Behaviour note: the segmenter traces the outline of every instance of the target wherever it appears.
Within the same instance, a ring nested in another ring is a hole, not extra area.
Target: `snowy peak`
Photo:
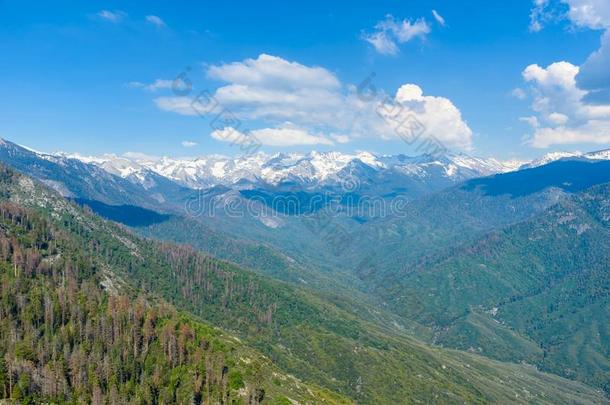
[[[189,159],[177,159],[166,157],[156,159],[127,156],[105,155],[98,157],[91,157],[74,154],[55,154],[65,158],[76,159],[99,167],[112,174],[133,180],[147,181],[153,173],[179,183],[190,188],[204,188],[220,185],[230,186],[239,183],[263,183],[275,185],[288,181],[310,186],[339,184],[344,176],[350,174],[351,170],[359,164],[364,165],[372,171],[394,173],[423,179],[441,176],[456,182],[471,178],[514,170],[524,162],[502,162],[495,159],[488,159],[473,157],[463,154],[449,154],[442,156],[423,155],[414,157],[403,155],[377,155],[364,151],[353,154],[348,154],[337,152],[313,152],[308,154],[290,153],[280,153],[269,155],[263,153],[242,157],[231,158],[218,155],[203,156]]]
[[[567,159],[575,159],[598,160],[610,160],[610,149],[605,149],[607,150],[603,150],[586,153],[576,152],[565,152],[563,151],[547,153],[540,158],[531,162],[521,167],[521,169],[529,168],[533,168],[545,165],[553,162],[558,160]]]
[[[594,152],[591,152],[584,155],[585,158],[593,160],[610,160],[610,149],[605,149],[607,150],[602,150]]]
[[[59,152],[52,154],[43,153],[5,141],[0,141],[0,153],[6,161],[18,161],[25,165],[35,159],[58,165],[73,176],[84,173],[100,181],[122,184],[124,188],[130,188],[124,183],[130,183],[138,189],[156,193],[166,190],[181,192],[184,188],[203,189],[219,186],[225,186],[233,189],[279,187],[298,185],[308,190],[330,189],[343,187],[347,178],[356,178],[358,183],[369,192],[392,192],[397,189],[415,193],[419,190],[438,190],[474,178],[539,166],[561,159],[610,160],[610,149],[587,153],[559,152],[548,154],[530,163],[518,161],[502,161],[492,158],[481,158],[462,154],[428,155],[410,156],[402,154],[396,155],[380,155],[364,151],[352,153],[328,152],[257,154],[235,157],[212,155],[190,158],[152,157],[136,153],[89,156]]]
[[[560,151],[548,153],[544,155],[540,158],[533,161],[525,165],[521,168],[532,168],[542,166],[561,159],[578,157],[583,155],[579,152],[567,152]]]

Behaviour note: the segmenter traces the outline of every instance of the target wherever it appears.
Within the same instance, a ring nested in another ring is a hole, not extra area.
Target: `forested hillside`
[[[56,221],[9,201],[6,187],[15,179],[14,173],[1,168],[2,195],[0,206],[0,398],[10,398],[25,403],[37,402],[110,404],[129,403],[260,404],[289,404],[289,398],[307,403],[348,403],[348,400],[314,387],[305,385],[277,370],[269,360],[230,337],[165,303],[134,290],[128,283],[113,275],[96,256],[82,250],[72,232],[84,232],[83,216],[58,218],[64,227],[56,227]],[[92,244],[88,247],[99,254],[101,246]]]
[[[188,248],[138,239],[122,228],[83,211],[29,179],[3,168],[0,191],[7,213],[2,225],[5,239],[11,241],[3,268],[3,322],[8,323],[3,347],[18,348],[4,351],[6,395],[50,398],[54,395],[90,399],[95,394],[135,399],[145,395],[167,395],[171,403],[187,393],[216,396],[211,402],[235,398],[243,402],[297,400],[304,403],[341,402],[341,397],[314,386],[319,385],[363,403],[445,402],[496,403],[511,399],[523,403],[604,403],[601,394],[583,385],[541,373],[529,367],[494,362],[478,356],[431,347],[366,322],[305,291],[261,277]],[[182,309],[237,334],[245,344],[227,338],[184,314]],[[45,367],[56,372],[63,363],[56,381],[67,386],[43,389],[41,375]],[[121,367],[98,377],[95,365],[107,363]],[[198,392],[185,387],[195,387],[204,371],[212,374]],[[200,356],[221,359],[201,370]],[[155,377],[154,363],[166,365],[160,380]],[[178,313],[163,308],[166,300],[178,307]],[[290,372],[309,384],[297,383]],[[126,299],[144,294],[132,304]],[[262,350],[274,364],[257,353]],[[147,319],[155,319],[152,329]]]
[[[421,260],[419,264],[396,274],[394,287],[386,290],[388,300],[395,311],[406,317],[433,327],[436,331],[436,341],[454,347],[473,350],[489,356],[509,361],[528,361],[552,372],[610,389],[610,229],[610,184],[594,187],[559,203],[533,219],[492,233],[472,243],[446,250],[440,255]]]

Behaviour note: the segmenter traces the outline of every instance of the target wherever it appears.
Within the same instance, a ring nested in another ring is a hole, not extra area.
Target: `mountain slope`
[[[399,287],[401,277],[413,268],[434,260],[437,255],[445,255],[447,250],[475,241],[489,232],[527,220],[574,193],[596,184],[602,184],[610,181],[610,161],[591,162],[587,161],[558,161],[545,166],[470,180],[458,186],[415,200],[406,205],[401,216],[391,216],[367,223],[354,233],[350,248],[342,257],[375,294],[387,301]]]
[[[91,224],[85,215],[49,195],[37,194],[37,203],[52,204],[56,209],[42,213],[22,208],[23,199],[7,191],[16,186],[32,191],[32,183],[0,168],[0,300],[0,398],[9,398],[25,403],[51,402],[56,403],[117,403],[121,402],[150,403],[257,403],[282,404],[298,401],[302,403],[350,403],[347,399],[310,385],[306,385],[280,371],[265,357],[231,337],[160,301],[136,291],[124,280],[115,276],[99,258],[84,252],[79,239],[70,232],[78,227]],[[62,218],[53,218],[61,205],[68,210]],[[68,227],[56,226],[63,219]]]
[[[545,166],[470,180],[456,186],[411,200],[400,198],[393,194],[376,200],[365,192],[357,191],[349,193],[286,191],[281,187],[237,191],[225,188],[208,190],[201,193],[198,203],[213,212],[198,212],[194,219],[217,231],[221,230],[235,237],[267,244],[297,260],[338,275],[342,283],[353,289],[364,289],[385,301],[387,293],[383,290],[395,288],[395,280],[407,269],[449,248],[473,241],[491,231],[528,219],[574,192],[592,185],[610,181],[608,161],[602,160],[574,161],[569,160],[555,162]],[[329,207],[314,207],[313,201],[324,202],[325,198],[331,201]],[[377,215],[361,215],[370,208],[376,212],[376,207],[382,208]],[[196,238],[184,239],[180,241],[196,244]],[[393,205],[402,201],[404,205]]]
[[[437,342],[464,349],[472,348],[486,355],[507,360],[523,360],[535,363],[547,370],[595,384],[608,390],[610,386],[610,330],[608,322],[610,309],[610,185],[599,185],[559,203],[533,219],[492,233],[479,241],[454,249],[441,256],[413,267],[400,278],[400,285],[388,299],[397,311],[409,318],[437,328]]]
[[[533,168],[520,170],[515,172],[467,181],[461,188],[469,191],[479,187],[487,195],[493,196],[506,195],[517,197],[533,194],[551,187],[560,188],[568,192],[578,192],[595,185],[610,182],[610,160],[595,160],[589,159],[587,160],[562,160],[553,162],[546,165]]]
[[[66,197],[93,200],[112,205],[133,205],[158,210],[168,210],[176,207],[176,201],[182,201],[193,192],[151,171],[145,179],[124,178],[111,173],[102,168],[95,165],[64,157],[38,153],[5,140],[0,139],[0,160],[8,165],[41,181],[61,194]]]
[[[283,370],[336,391],[344,392],[361,403],[447,402],[464,401],[471,403],[507,402],[528,403],[604,403],[604,398],[588,387],[522,366],[498,363],[473,355],[430,347],[411,339],[368,324],[304,291],[260,277],[186,248],[138,239],[123,229],[84,212],[26,178],[4,169],[1,176],[0,193],[2,200],[26,209],[34,210],[67,239],[66,245],[76,256],[76,268],[84,270],[83,278],[106,274],[109,278],[100,280],[111,290],[122,282],[170,301],[182,309],[188,310],[216,325],[234,330],[246,343],[263,351]],[[312,389],[312,394],[332,399],[331,394]],[[59,271],[59,283],[63,280]]]
[[[137,226],[132,229],[139,235],[163,241],[187,244],[201,251],[220,259],[235,263],[242,267],[279,280],[307,287],[318,291],[344,289],[346,288],[336,281],[341,278],[338,274],[325,271],[300,258],[296,259],[266,244],[249,241],[245,237],[240,238],[232,237],[213,229],[200,221],[178,216],[172,216],[168,220],[145,226]],[[349,294],[353,293],[350,289]]]

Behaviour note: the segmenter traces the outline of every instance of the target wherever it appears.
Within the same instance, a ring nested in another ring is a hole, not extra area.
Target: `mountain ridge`
[[[351,164],[358,161],[377,171],[393,171],[405,175],[427,177],[431,168],[440,169],[443,176],[459,181],[463,179],[514,170],[524,163],[519,161],[500,161],[496,159],[472,157],[464,154],[447,154],[442,156],[420,155],[416,156],[398,155],[378,155],[368,152],[349,154],[337,152],[313,152],[307,153],[284,153],[268,154],[260,152],[249,156],[231,158],[217,155],[203,156],[190,159],[179,159],[164,157],[156,159],[120,156],[109,154],[95,157],[76,154],[59,153],[49,155],[75,159],[101,167],[109,172],[125,178],[145,175],[148,171],[153,172],[191,188],[203,188],[219,185],[232,185],[244,180],[251,182],[262,182],[273,185],[292,180],[305,184],[323,185],[340,183],[341,179],[338,175]]]

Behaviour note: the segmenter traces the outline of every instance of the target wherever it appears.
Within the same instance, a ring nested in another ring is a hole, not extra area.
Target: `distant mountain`
[[[193,191],[151,171],[144,173],[123,176],[125,171],[118,175],[100,166],[64,156],[47,154],[34,151],[5,140],[0,139],[0,161],[41,181],[58,192],[65,197],[98,201],[112,205],[132,205],[157,210],[167,210],[176,206],[176,202],[186,198]]]
[[[368,152],[346,154],[337,152],[285,153],[270,155],[262,153],[232,158],[216,155],[204,156],[192,159],[154,158],[138,154],[119,156],[110,154],[91,158],[79,154],[57,153],[53,154],[38,152],[0,139],[0,160],[42,180],[65,196],[100,201],[107,204],[129,205],[182,209],[194,190],[223,186],[231,190],[260,189],[268,193],[298,191],[309,192],[358,193],[373,196],[385,196],[402,195],[415,198],[473,179],[525,169],[539,167],[558,160],[582,160],[591,161],[610,160],[610,150],[587,153],[552,153],[532,162],[508,161],[449,153],[439,156],[376,155]]]
[[[307,154],[283,153],[272,155],[261,153],[243,157],[231,158],[216,155],[187,159],[124,157],[113,155],[106,155],[99,157],[85,157],[77,154],[61,156],[77,159],[86,163],[91,163],[113,174],[128,178],[145,182],[152,172],[191,188],[206,188],[218,185],[232,186],[240,184],[254,184],[277,185],[283,183],[296,183],[307,188],[319,188],[325,186],[340,186],[346,177],[351,176],[359,178],[358,168],[363,167],[376,174],[383,173],[385,178],[392,176],[399,178],[412,178],[424,181],[436,181],[455,184],[466,179],[515,170],[524,162],[503,162],[493,159],[476,158],[461,154],[449,154],[438,157],[427,155],[412,157],[404,155],[376,155],[366,152],[351,155],[337,152],[312,152]]]
[[[521,166],[520,169],[534,168],[545,165],[558,160],[587,160],[591,161],[606,160],[610,160],[610,149],[586,153],[576,152],[554,152],[546,154],[540,158]]]
[[[240,193],[227,187],[220,186],[206,190],[210,197],[218,199],[218,214],[211,218],[197,211],[200,204],[207,203],[197,191],[183,186],[152,171],[135,166],[133,162],[123,159],[114,160],[111,169],[98,159],[95,164],[90,159],[78,160],[63,154],[51,155],[29,149],[7,141],[0,141],[0,160],[16,169],[37,179],[69,199],[89,208],[102,217],[136,228],[141,234],[163,240],[171,240],[192,244],[203,251],[265,274],[272,274],[278,278],[299,284],[306,283],[332,285],[326,281],[321,282],[316,269],[308,265],[307,269],[286,255],[272,249],[266,239],[267,227],[276,219],[272,218],[264,225],[265,218],[259,217],[230,218],[226,221],[218,221],[222,218],[224,199]],[[263,227],[262,237],[253,237],[251,230],[256,229],[257,224]]]
[[[389,200],[398,196],[408,199],[414,199],[476,177],[515,169],[519,163],[477,158],[459,154],[448,154],[444,156],[378,156],[364,152],[352,155],[335,152],[300,154],[255,155],[233,158],[210,156],[193,159],[151,159],[140,155],[88,157],[63,153],[50,154],[39,152],[2,140],[0,144],[0,160],[25,173],[39,179],[65,196],[80,201],[87,201],[89,206],[103,216],[131,225],[150,222],[154,215],[147,211],[136,211],[131,207],[140,207],[165,214],[192,215],[194,219],[207,222],[218,231],[240,235],[249,234],[252,240],[266,243],[269,239],[268,229],[279,229],[291,221],[286,215],[293,216],[311,212],[337,202],[345,208],[367,198]],[[261,203],[270,205],[257,210],[268,211],[268,215],[254,215],[250,212],[244,213],[243,218],[222,218],[227,211],[226,206],[235,203],[243,209]],[[196,210],[213,205],[218,218],[212,218]],[[378,214],[358,213],[350,216],[357,221],[364,222]],[[297,221],[291,229],[304,236],[301,221]],[[285,236],[277,234],[270,239],[285,241]],[[284,205],[273,204],[279,200],[289,201]],[[259,233],[256,224],[264,226]],[[194,189],[204,189],[203,194]],[[323,201],[313,205],[311,201]]]
[[[610,160],[594,159],[585,157],[576,159],[560,159],[542,166],[536,166],[514,172],[466,181],[462,188],[470,191],[479,187],[484,194],[493,196],[508,195],[515,197],[527,195],[542,191],[551,187],[574,193],[581,191],[595,185],[610,182]]]
[[[465,180],[516,169],[523,162],[501,162],[497,160],[471,157],[463,154],[449,154],[442,156],[423,155],[414,157],[403,155],[376,155],[366,152],[351,155],[336,152],[268,155],[261,153],[248,156],[232,158],[212,155],[193,159],[150,158],[140,155],[87,157],[76,154],[59,153],[51,154],[35,151],[4,140],[0,140],[0,160],[23,172],[36,177],[66,197],[99,202],[105,205],[136,206],[159,211],[183,213],[187,204],[199,198],[197,189],[214,190],[213,195],[218,196],[236,191],[243,191],[242,197],[246,200],[263,196],[268,199],[278,196],[298,197],[301,202],[329,194],[334,198],[350,194],[354,197],[391,198],[398,195],[412,199],[458,184]],[[298,209],[292,214],[307,212],[307,209]]]

